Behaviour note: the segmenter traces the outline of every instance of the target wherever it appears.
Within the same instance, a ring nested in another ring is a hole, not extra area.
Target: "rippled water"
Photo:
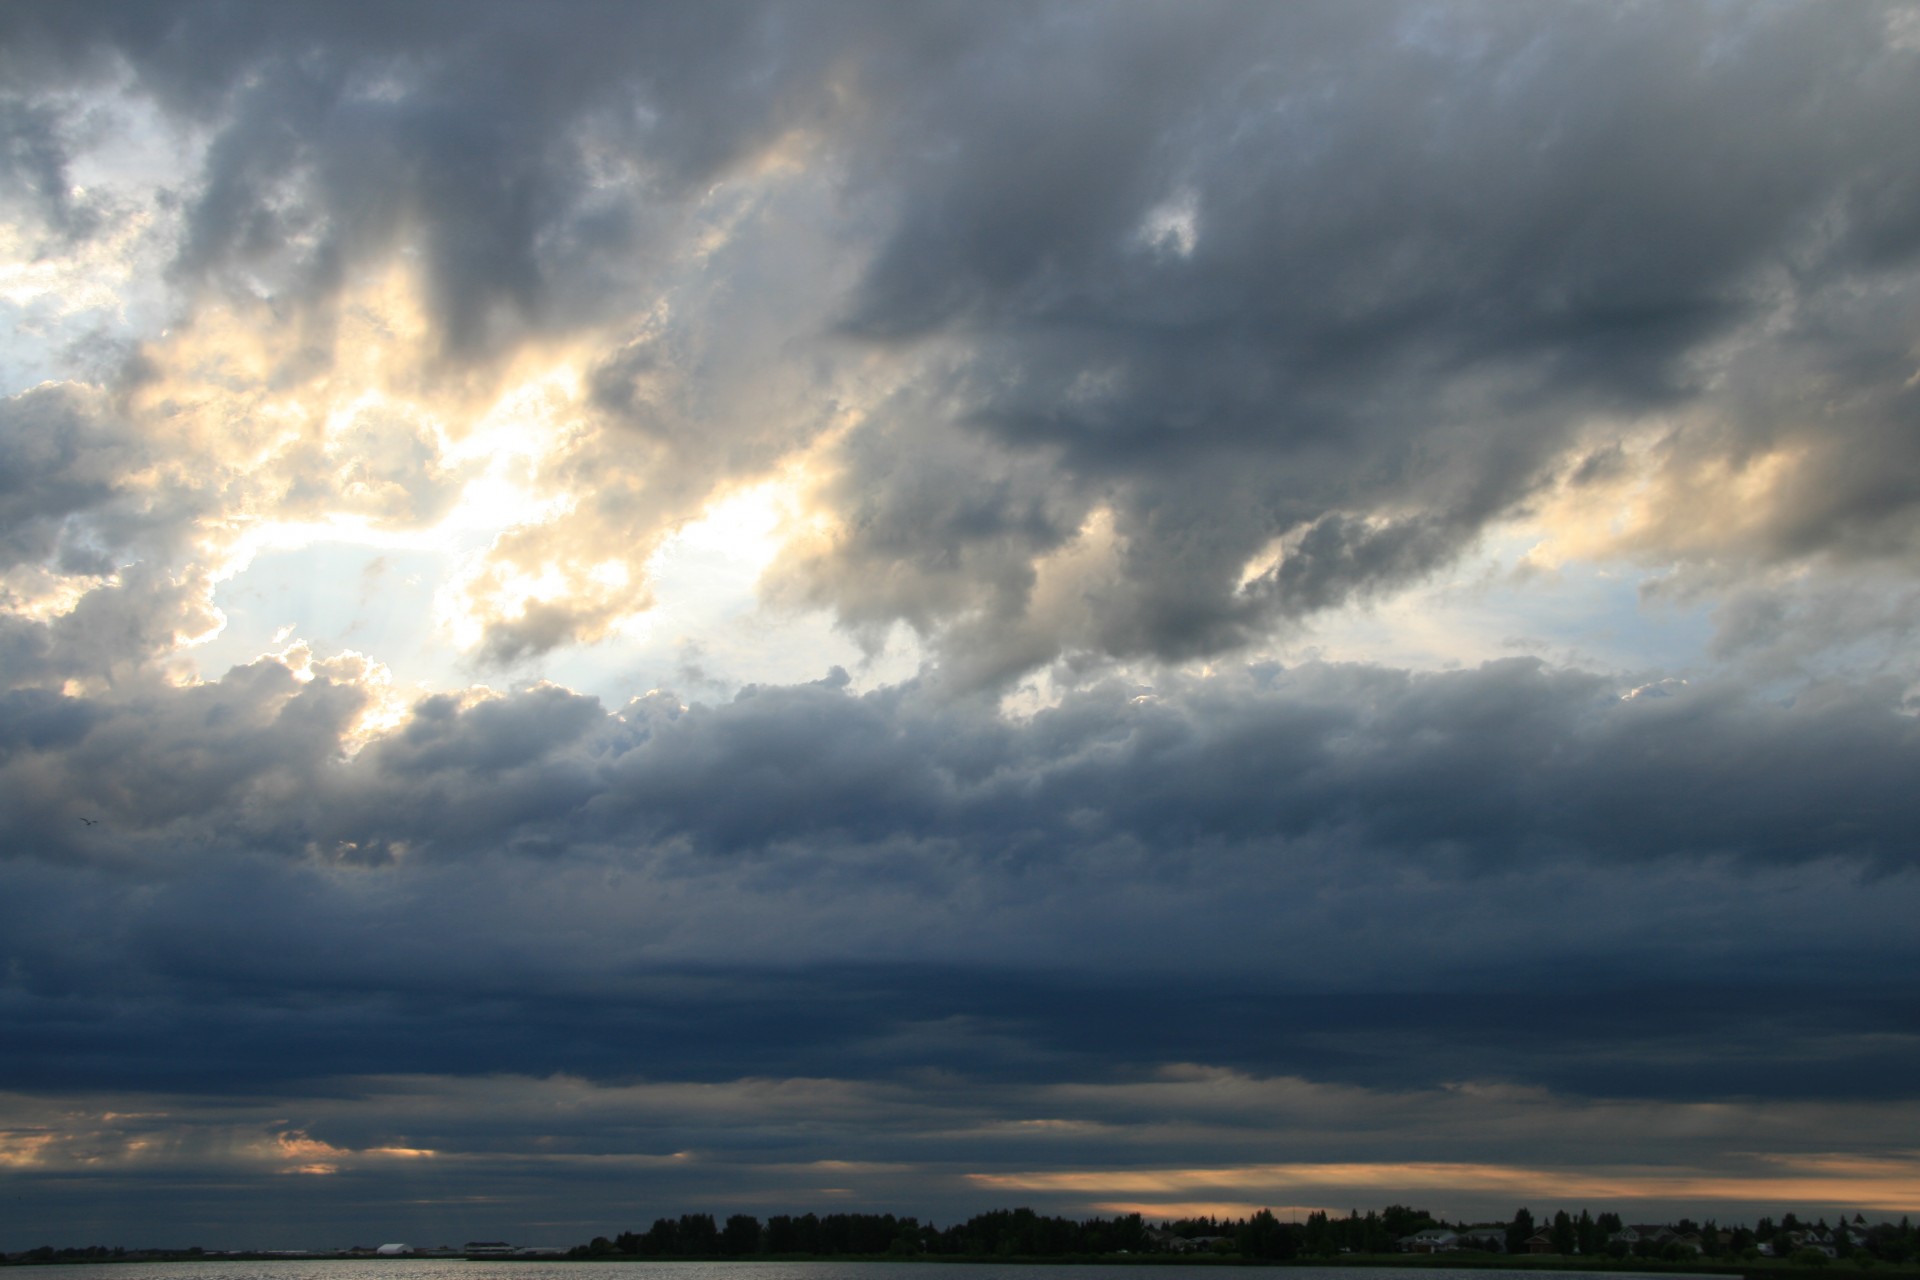
[[[1240,1272],[1215,1266],[1151,1265],[1074,1265],[1069,1267],[1023,1264],[914,1262],[571,1262],[509,1260],[474,1262],[462,1260],[369,1258],[344,1260],[201,1261],[69,1265],[18,1272],[15,1280],[1150,1280],[1223,1280]],[[1544,1280],[1539,1270],[1457,1269],[1430,1267],[1307,1267],[1286,1267],[1285,1280]],[[1609,1272],[1606,1280],[1634,1280],[1643,1273]]]

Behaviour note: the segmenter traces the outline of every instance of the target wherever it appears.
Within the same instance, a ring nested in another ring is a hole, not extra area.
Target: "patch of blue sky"
[[[1683,676],[1706,665],[1714,632],[1711,599],[1650,598],[1646,590],[1663,572],[1625,562],[1570,562],[1550,570],[1523,566],[1517,544],[1496,544],[1461,562],[1454,570],[1384,599],[1353,605],[1311,620],[1301,635],[1280,647],[1280,657],[1375,662],[1418,669],[1446,669],[1524,654],[1559,665],[1626,673]]]
[[[179,229],[182,179],[199,171],[206,140],[164,121],[151,107],[118,87],[84,94],[86,127],[66,142],[78,144],[66,160],[67,205],[86,214],[71,237],[23,209],[21,221],[0,223],[0,357],[0,393],[11,395],[46,381],[73,378],[101,381],[112,373],[111,363],[139,337],[160,333],[170,321],[166,267],[172,259]]]
[[[9,396],[17,395],[51,378],[57,365],[58,343],[51,341],[44,315],[46,307],[0,298],[0,331],[6,332],[7,340],[0,344],[0,393]]]
[[[598,697],[611,708],[654,689],[669,689],[688,701],[723,701],[749,683],[793,683],[820,679],[839,665],[860,689],[911,677],[922,661],[922,651],[900,627],[877,652],[868,653],[821,611],[797,612],[763,607],[756,590],[758,559],[694,539],[674,539],[653,559],[655,605],[595,643],[566,646],[504,667],[490,666],[458,648],[436,614],[434,598],[460,567],[461,551],[383,547],[329,540],[258,553],[244,571],[218,586],[213,600],[227,620],[219,634],[194,649],[202,678],[215,679],[231,667],[302,641],[321,660],[352,650],[386,665],[403,686],[446,691],[478,683],[503,688],[546,679]]]
[[[145,220],[134,219],[119,231],[60,253],[13,226],[0,227],[0,334],[0,394],[13,395],[47,381],[74,379],[105,382],[141,335],[162,331],[166,306],[160,288],[161,263],[149,243]]]
[[[881,647],[871,653],[834,623],[826,611],[794,611],[764,604],[756,588],[763,560],[754,553],[697,538],[675,537],[650,562],[655,604],[601,642],[559,650],[539,663],[543,676],[616,706],[653,689],[670,690],[686,701],[724,701],[748,683],[788,684],[821,679],[837,666],[846,670],[855,689],[903,681],[917,671],[925,655],[905,627],[895,627]]]
[[[353,650],[388,665],[400,680],[436,688],[463,685],[457,655],[432,627],[432,595],[453,564],[449,553],[433,550],[380,548],[341,542],[317,542],[301,547],[261,552],[246,570],[218,586],[213,601],[227,619],[222,631],[193,650],[203,678],[214,679],[230,668],[301,641],[320,659]]]

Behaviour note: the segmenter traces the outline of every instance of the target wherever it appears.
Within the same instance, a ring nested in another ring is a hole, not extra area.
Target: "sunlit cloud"
[[[41,1132],[0,1131],[0,1162],[12,1168],[24,1168],[45,1163],[47,1149],[57,1141],[55,1134]]]
[[[48,254],[43,246],[20,225],[0,221],[0,301],[23,309],[32,308],[46,311],[54,319],[98,311],[124,321],[135,274],[142,268],[141,251],[157,227],[153,215],[142,210],[120,217],[111,233],[93,241],[76,254]],[[84,198],[86,192],[76,189],[76,198]]]
[[[968,1174],[970,1180],[983,1187],[1014,1192],[1070,1192],[1099,1198],[1110,1207],[1113,1196],[1188,1196],[1195,1192],[1261,1189],[1282,1197],[1305,1190],[1334,1203],[1357,1197],[1373,1204],[1411,1195],[1503,1195],[1520,1201],[1532,1196],[1570,1203],[1617,1201],[1742,1202],[1857,1205],[1883,1212],[1908,1212],[1920,1205],[1919,1162],[1892,1160],[1836,1164],[1790,1157],[1771,1157],[1772,1162],[1794,1166],[1795,1172],[1763,1176],[1647,1168],[1595,1171],[1462,1163],[1315,1164],[1252,1165],[1232,1168],[996,1174]]]

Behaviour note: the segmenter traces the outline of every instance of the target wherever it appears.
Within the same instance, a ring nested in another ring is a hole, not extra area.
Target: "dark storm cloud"
[[[70,145],[59,113],[46,105],[13,96],[0,97],[0,197],[24,200],[51,230],[70,239],[82,238],[98,226],[102,212],[95,203],[75,194],[69,175]]]
[[[148,439],[111,395],[97,388],[48,383],[0,401],[0,573],[20,570],[27,595],[35,571],[44,571],[45,580],[79,587],[78,598],[64,611],[22,609],[23,600],[9,593],[0,622],[0,686],[56,687],[67,678],[114,680],[148,668],[151,659],[172,649],[179,636],[201,633],[211,624],[200,590],[174,568],[191,535],[193,519],[205,510],[206,496],[185,484],[154,481],[154,466],[166,450]]]
[[[0,753],[9,1024],[37,1029],[8,1058],[15,1088],[85,1079],[102,1087],[257,1088],[290,1076],[471,1070],[671,1078],[894,1073],[935,1066],[992,1078],[1080,1079],[1175,1058],[1396,1088],[1482,1077],[1645,1096],[1899,1094],[1916,1042],[1901,974],[1911,965],[1913,723],[1869,693],[1815,691],[1786,706],[1708,687],[1623,698],[1607,680],[1520,661],[1430,677],[1356,666],[1253,671],[1162,686],[1098,685],[1020,723],[906,686],[856,697],[841,680],[748,690],[729,704],[685,706],[658,694],[609,716],[595,700],[545,686],[468,706],[434,697],[348,759],[339,749],[366,696],[351,665],[295,672],[265,659],[213,683],[99,699],[17,691]],[[1152,1045],[1138,1040],[1141,1009],[1155,1009]]]
[[[1626,860],[1719,853],[1770,862],[1853,856],[1889,870],[1909,865],[1904,829],[1916,816],[1902,781],[1920,761],[1913,723],[1872,688],[1812,689],[1785,706],[1719,688],[1660,690],[1626,698],[1606,679],[1516,659],[1468,672],[1423,676],[1366,667],[1315,667],[1169,684],[1162,695],[1115,683],[1077,694],[1019,726],[902,688],[856,697],[830,684],[749,689],[728,705],[681,708],[644,703],[602,722],[591,701],[551,689],[457,713],[443,700],[423,704],[407,729],[377,744],[338,781],[350,793],[396,787],[417,807],[416,782],[451,788],[419,828],[428,834],[485,794],[512,795],[530,778],[558,842],[636,840],[718,854],[763,853],[791,845],[797,857],[899,837],[948,842],[979,857],[1009,857],[1029,849],[1062,860],[1118,841],[1180,862],[1209,842],[1248,842],[1281,850],[1289,841],[1338,835],[1355,849],[1460,858],[1468,868],[1556,854]]]
[[[1099,1189],[1047,1189],[1047,1179],[974,1182],[980,1171],[1040,1171],[1125,1161],[1151,1185],[1155,1171],[1178,1173],[1195,1137],[1238,1131],[1252,1160],[1282,1175],[1270,1186],[1235,1181],[1232,1168],[1185,1180],[1285,1205],[1298,1196],[1344,1203],[1353,1166],[1336,1166],[1336,1186],[1304,1186],[1258,1153],[1315,1149],[1330,1127],[1365,1128],[1385,1148],[1390,1130],[1417,1124],[1521,1140],[1664,1123],[1682,1130],[1674,1146],[1740,1172],[1779,1173],[1765,1158],[1725,1158],[1725,1144],[1758,1121],[1776,1138],[1781,1128],[1742,1106],[1709,1117],[1684,1108],[1566,1107],[1544,1098],[1490,1091],[1434,1091],[1394,1094],[1316,1088],[1305,1082],[1192,1070],[1109,1092],[1035,1089],[957,1094],[936,1084],[888,1091],[833,1081],[737,1081],[719,1088],[651,1087],[597,1091],[566,1080],[424,1081],[438,1096],[408,1082],[358,1082],[351,1092],[297,1095],[282,1105],[208,1105],[168,1098],[140,1098],[176,1108],[166,1117],[115,1111],[119,1099],[82,1096],[66,1104],[85,1128],[61,1135],[60,1154],[86,1152],[94,1162],[70,1178],[29,1183],[9,1206],[12,1221],[50,1232],[86,1217],[89,1196],[132,1204],[131,1216],[104,1225],[139,1240],[230,1239],[334,1246],[345,1238],[501,1234],[555,1241],[645,1227],[652,1216],[689,1211],[832,1211],[850,1202],[949,1223],[1017,1197],[1042,1209],[1087,1214]],[[1505,1216],[1514,1210],[1503,1169],[1455,1165],[1428,1173],[1414,1199],[1452,1216]],[[574,1125],[537,1133],[547,1150],[527,1157],[487,1148],[471,1117],[564,1112]],[[1136,1147],[1113,1121],[1146,1106],[1175,1119],[1151,1147]],[[1856,1134],[1869,1119],[1859,1110],[1809,1108],[1792,1117],[1799,1128]],[[373,1145],[397,1134],[430,1136],[442,1158],[396,1164]],[[301,1155],[340,1162],[327,1177],[272,1177]],[[114,1159],[130,1140],[168,1149],[173,1158]],[[190,1157],[231,1147],[245,1139],[247,1160],[197,1164]],[[841,1156],[816,1162],[790,1141],[803,1125],[812,1142]],[[1433,1185],[1440,1178],[1494,1174],[1477,1193]],[[709,1145],[676,1149],[696,1115]],[[1812,1154],[1787,1164],[1818,1167]]]
[[[1753,986],[1680,976],[1657,987],[1551,964],[1506,985],[1423,987],[1412,981],[1325,994],[1248,976],[1112,978],[1037,969],[940,965],[658,968],[643,979],[512,974],[452,922],[424,913],[312,946],[304,916],[331,906],[310,885],[261,879],[281,900],[254,937],[234,912],[261,912],[260,904],[212,896],[164,905],[203,920],[198,938],[151,917],[93,943],[100,971],[41,963],[52,928],[24,927],[22,971],[4,1002],[20,1040],[7,1060],[3,1089],[149,1089],[273,1096],[294,1082],[359,1075],[571,1075],[603,1081],[774,1078],[902,1080],[944,1074],[987,1086],[1125,1082],[1175,1061],[1399,1091],[1469,1080],[1549,1089],[1564,1097],[1901,1101],[1920,1053],[1912,984],[1839,964]],[[459,971],[393,963],[418,957],[394,932],[411,929],[480,953]],[[271,935],[285,950],[245,972],[231,958]],[[373,951],[385,967],[343,965],[331,953],[347,946]],[[69,910],[22,878],[30,901]],[[110,886],[101,903],[131,909]],[[1311,1155],[1338,1158],[1334,1144]]]
[[[921,163],[894,175],[902,211],[851,306],[852,330],[896,340],[950,334],[963,352],[954,390],[912,425],[876,424],[914,442],[965,426],[1023,455],[1086,508],[1110,504],[1126,544],[1123,573],[1075,643],[1117,653],[1192,654],[1433,568],[1537,485],[1588,419],[1717,404],[1710,345],[1770,316],[1790,315],[1786,340],[1763,341],[1735,378],[1727,431],[1704,447],[1736,456],[1769,440],[1803,440],[1819,457],[1793,513],[1783,513],[1774,554],[1808,554],[1873,536],[1907,547],[1912,487],[1867,478],[1861,460],[1908,466],[1911,314],[1881,330],[1885,304],[1859,298],[1881,282],[1910,312],[1915,155],[1898,122],[1913,110],[1912,50],[1886,48],[1883,11],[1853,10],[1837,27],[1809,7],[1636,9],[1469,6],[1341,14],[1298,6],[1268,13],[1135,11],[1121,24],[1084,9],[1028,26],[983,65],[959,64],[908,98]],[[877,565],[926,579],[925,600],[938,601],[943,563],[1002,535],[934,509],[921,540],[960,549],[938,558],[885,542],[887,527],[859,526],[845,577],[824,579],[820,598],[858,600]],[[1761,366],[1796,348],[1856,410],[1819,428],[1738,400],[1795,390],[1803,414],[1820,395]],[[902,490],[901,469],[855,465],[846,492]],[[1242,573],[1272,539],[1286,540],[1281,565],[1239,591]],[[1898,335],[1877,362],[1877,340],[1829,338],[1835,325]],[[1059,539],[1057,519],[1025,536],[1024,551],[1043,555]],[[976,602],[1005,631],[1024,600]],[[1103,74],[1039,75],[1041,66],[1104,66]]]
[[[0,402],[0,569],[49,561],[65,574],[105,574],[118,567],[113,554],[126,551],[132,532],[123,503],[116,504],[129,473],[140,469],[148,453],[135,430],[105,409],[98,396],[71,386],[50,384]]]
[[[957,673],[989,682],[1065,651],[1188,657],[1433,571],[1590,449],[1593,430],[1628,430],[1643,415],[1692,415],[1673,455],[1735,462],[1778,447],[1802,457],[1803,477],[1743,535],[1759,560],[1910,555],[1912,278],[1920,232],[1914,43],[1891,7],[1527,5],[918,8],[574,5],[560,19],[519,6],[64,6],[10,11],[8,57],[28,89],[122,69],[162,109],[210,130],[176,262],[184,280],[224,281],[321,316],[353,273],[417,251],[441,350],[472,362],[525,336],[618,321],[685,246],[688,202],[791,131],[838,192],[851,289],[824,300],[844,338],[899,359],[907,384],[846,443],[835,501],[854,518],[830,552],[785,566],[791,588],[859,625],[902,619],[949,642]],[[1060,615],[1035,602],[1035,564],[1110,511],[1114,558]],[[565,611],[502,627],[493,645],[505,659],[545,650],[593,626]],[[58,165],[45,104],[27,104],[20,163],[43,178]],[[708,464],[765,431],[763,412],[699,427]],[[652,421],[613,372],[632,363],[624,344],[606,352],[601,407]]]
[[[794,78],[817,79],[824,54],[810,20],[748,6],[674,7],[580,4],[554,15],[515,5],[413,4],[381,9],[342,4],[253,11],[212,3],[159,8],[134,4],[14,12],[8,23],[9,61],[25,83],[62,84],[78,73],[109,77],[123,65],[164,110],[213,128],[176,265],[184,278],[241,285],[262,277],[292,306],[325,306],[351,274],[412,243],[427,267],[433,314],[447,353],[466,359],[494,350],[525,329],[585,324],[621,299],[592,295],[608,284],[607,262],[644,248],[650,218],[738,155],[804,118],[809,103],[790,101]],[[845,11],[831,7],[819,26],[839,27]]]
[[[655,694],[609,717],[595,700],[547,685],[465,707],[444,695],[419,702],[403,725],[341,760],[342,736],[367,699],[351,664],[302,677],[266,658],[214,682],[70,705],[91,731],[32,758],[40,805],[70,805],[84,791],[136,842],[185,820],[232,846],[306,857],[318,842],[406,841],[418,857],[461,858],[500,848],[596,849],[645,860],[750,856],[823,863],[904,840],[924,847],[904,862],[1087,866],[1109,856],[1184,874],[1202,873],[1209,848],[1287,850],[1333,841],[1347,858],[1410,857],[1471,874],[1557,856],[1627,866],[1665,858],[1725,856],[1765,865],[1843,858],[1886,872],[1909,871],[1914,803],[1905,782],[1920,762],[1914,723],[1873,686],[1813,687],[1784,705],[1723,687],[1660,686],[1627,697],[1608,679],[1519,659],[1430,676],[1357,665],[1251,670],[1204,680],[1172,678],[1156,691],[1116,682],[1091,687],[1022,723],[935,696],[914,684],[853,696],[838,682],[749,688],[728,704],[684,706]]]

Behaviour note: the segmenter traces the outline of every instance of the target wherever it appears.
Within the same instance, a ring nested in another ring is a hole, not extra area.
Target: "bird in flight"
[[[81,817],[80,820],[84,825],[98,825],[98,820]]]

